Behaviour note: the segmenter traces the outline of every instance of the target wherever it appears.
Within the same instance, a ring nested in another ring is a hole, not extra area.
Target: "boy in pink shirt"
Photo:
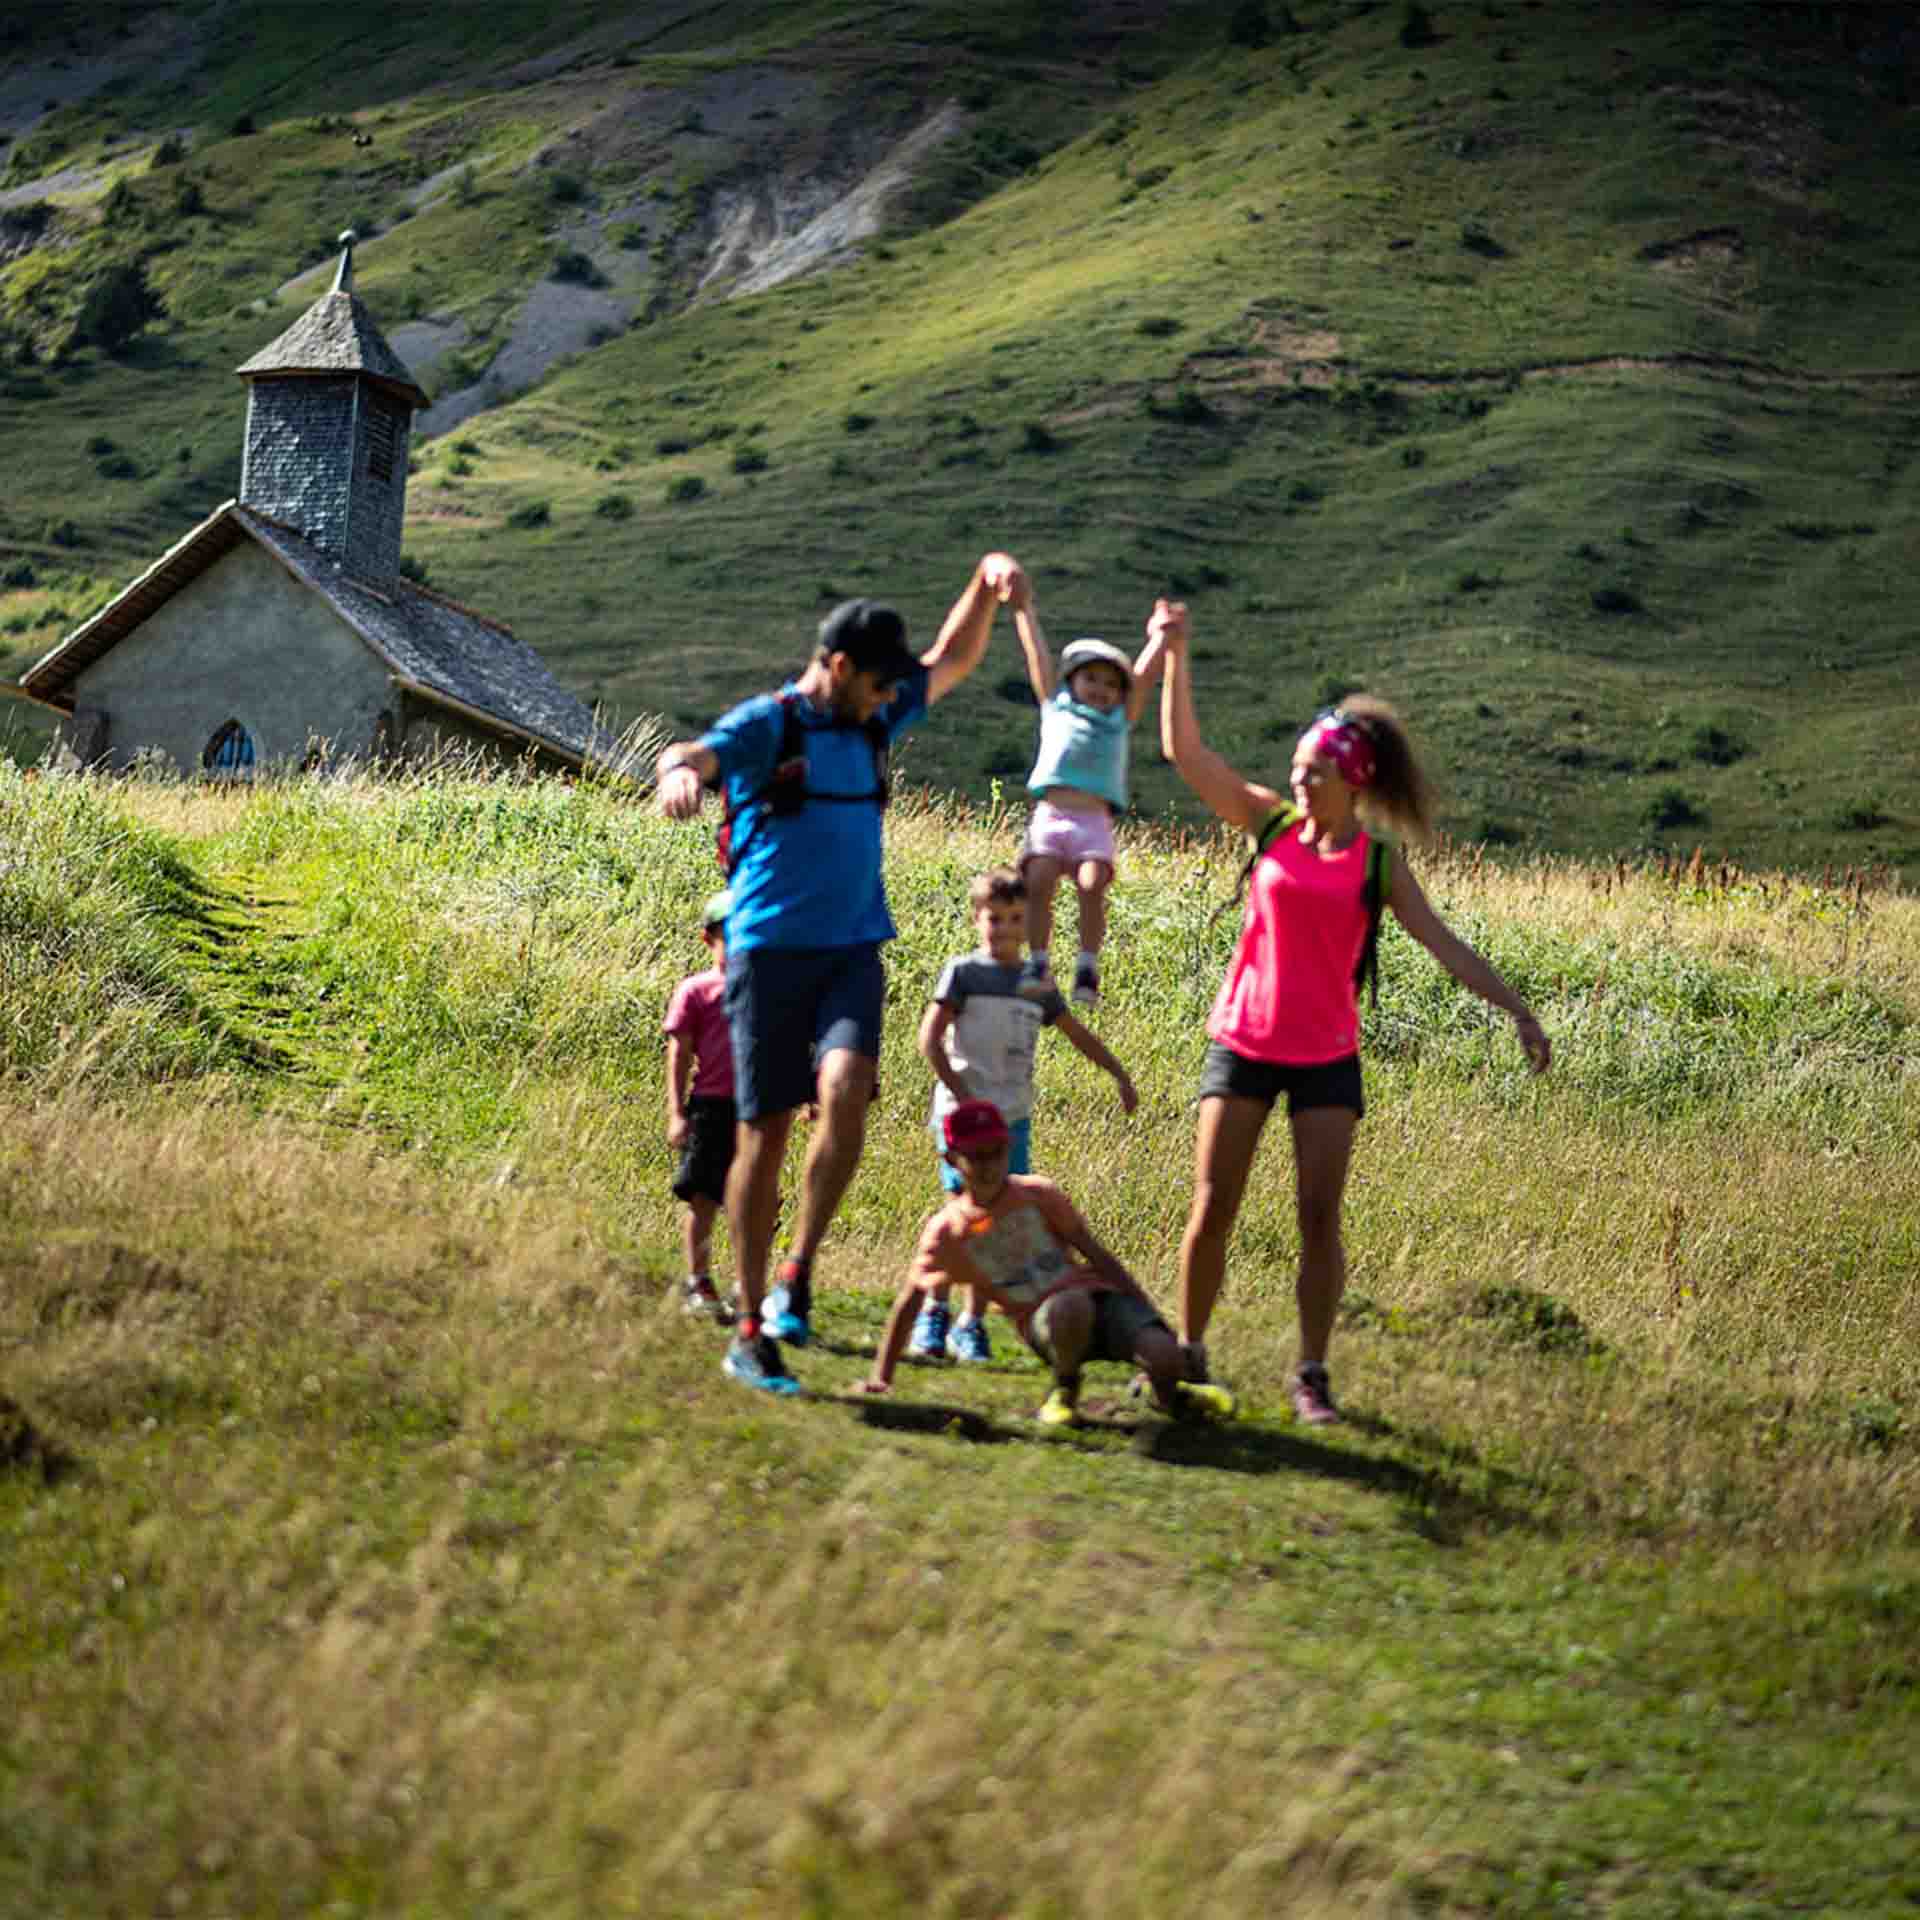
[[[725,1002],[726,920],[732,902],[725,891],[707,901],[701,916],[701,937],[711,957],[711,967],[682,981],[673,994],[662,1028],[667,1040],[667,1144],[681,1154],[672,1191],[687,1207],[683,1238],[688,1274],[682,1294],[686,1313],[709,1315],[731,1325],[731,1312],[719,1297],[708,1272],[713,1221],[723,1202],[734,1151],[736,1118],[732,1048]]]

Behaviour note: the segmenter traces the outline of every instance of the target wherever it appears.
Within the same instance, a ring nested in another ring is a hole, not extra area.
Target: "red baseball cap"
[[[943,1137],[948,1150],[961,1153],[971,1153],[1007,1143],[1010,1138],[1008,1126],[999,1108],[991,1101],[976,1099],[958,1103],[944,1118]]]

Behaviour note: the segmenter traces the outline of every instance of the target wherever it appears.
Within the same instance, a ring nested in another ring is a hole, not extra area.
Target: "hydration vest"
[[[777,695],[782,715],[781,733],[771,773],[763,783],[737,805],[727,809],[716,836],[716,855],[723,872],[731,877],[755,828],[764,817],[787,818],[797,814],[809,803],[873,804],[883,813],[890,801],[889,736],[885,722],[877,712],[861,725],[873,752],[875,786],[869,793],[814,792],[807,784],[808,766],[804,734],[798,709],[803,696],[794,691]],[[736,835],[736,823],[748,815],[745,828]]]

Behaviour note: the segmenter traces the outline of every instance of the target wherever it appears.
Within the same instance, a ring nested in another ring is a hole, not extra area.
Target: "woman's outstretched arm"
[[[1209,808],[1230,825],[1253,834],[1283,797],[1277,791],[1248,780],[1201,740],[1192,694],[1186,605],[1160,599],[1147,626],[1149,640],[1160,639],[1166,648],[1161,707],[1162,749],[1181,776]]]
[[[1403,927],[1461,984],[1495,1007],[1509,1014],[1533,1072],[1544,1072],[1551,1062],[1551,1043],[1530,1008],[1484,957],[1454,933],[1435,911],[1403,857],[1396,853],[1388,902]]]

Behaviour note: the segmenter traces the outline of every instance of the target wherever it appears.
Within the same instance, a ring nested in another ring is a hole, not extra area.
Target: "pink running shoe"
[[[1308,1425],[1324,1425],[1340,1422],[1341,1416],[1332,1398],[1328,1371],[1322,1364],[1301,1365],[1294,1378],[1291,1397],[1296,1420]]]

